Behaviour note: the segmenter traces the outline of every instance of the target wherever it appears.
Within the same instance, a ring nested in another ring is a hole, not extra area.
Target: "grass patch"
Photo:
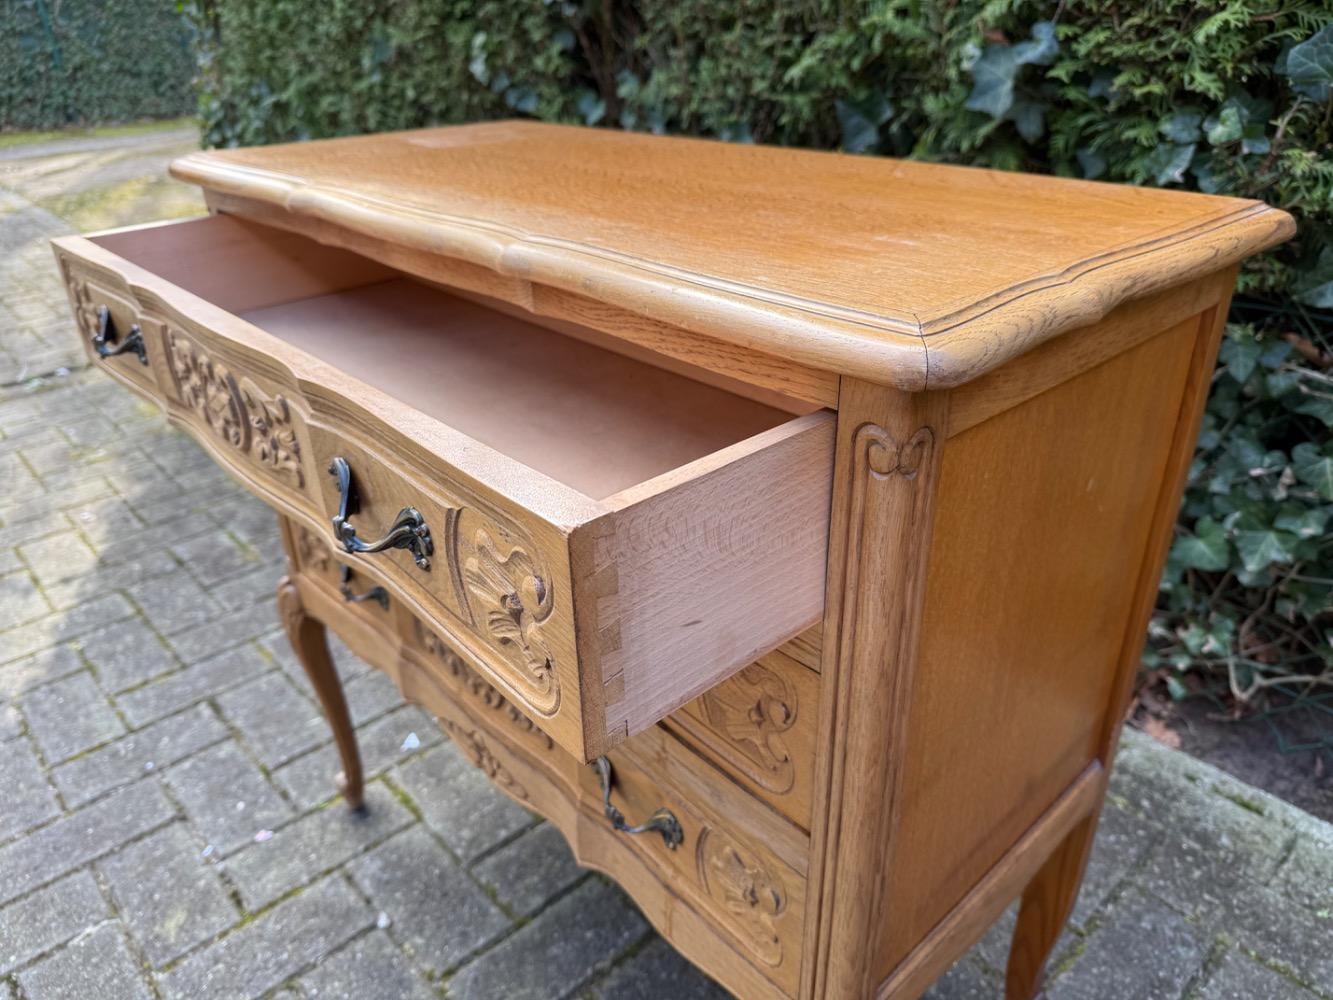
[[[86,127],[78,127],[60,130],[16,132],[0,132],[0,149],[67,139],[122,137],[168,131],[189,127],[198,127],[197,119],[189,117],[175,119]]]

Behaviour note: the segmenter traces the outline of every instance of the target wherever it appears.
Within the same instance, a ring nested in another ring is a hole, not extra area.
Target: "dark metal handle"
[[[125,337],[116,345],[117,335],[109,308],[104,304],[98,306],[97,312],[98,322],[98,332],[91,337],[91,342],[99,357],[108,358],[131,352],[137,355],[141,364],[148,365],[146,346],[139,324],[133,324]]]
[[[359,603],[373,600],[387,611],[389,603],[389,596],[384,587],[376,585],[362,594],[355,594],[352,590],[350,584],[353,572],[350,566],[343,564],[341,570],[339,591],[347,603]]]
[[[598,772],[602,790],[604,814],[616,831],[634,835],[656,830],[660,833],[667,848],[674,850],[683,842],[684,836],[679,822],[672,812],[664,808],[659,808],[643,823],[636,826],[630,826],[619,809],[611,803],[611,789],[613,780],[611,764],[605,756],[600,756],[592,763]]]
[[[424,570],[430,569],[430,557],[433,553],[433,543],[429,529],[422,514],[414,506],[401,509],[385,535],[377,541],[367,542],[360,539],[355,529],[347,519],[356,512],[357,504],[350,468],[345,459],[335,456],[328,470],[337,482],[340,495],[339,512],[331,519],[335,537],[348,553],[371,553],[392,549],[410,549],[417,566]]]

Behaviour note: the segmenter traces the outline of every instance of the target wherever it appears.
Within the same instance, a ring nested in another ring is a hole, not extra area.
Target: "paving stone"
[[[197,750],[226,738],[230,734],[208,705],[200,705],[176,715],[161,720],[101,748],[57,767],[51,773],[68,806],[75,808],[111,789],[135,780],[149,772],[165,768]]]
[[[72,506],[67,505],[70,497],[62,496],[61,505],[67,518],[85,540],[99,553],[107,544],[143,531],[147,526],[121,497],[115,495],[105,496],[110,490],[103,478],[88,483],[80,492],[98,495],[97,499],[85,500]]]
[[[218,606],[207,592],[184,570],[180,569],[168,574],[145,580],[129,588],[130,595],[143,610],[146,617],[158,632],[167,636],[199,627],[213,620],[217,616]]]
[[[274,601],[277,583],[284,574],[285,556],[259,565],[242,575],[210,588],[211,597],[225,610],[230,611],[251,607],[258,603]],[[274,516],[268,510],[269,517]]]
[[[1225,909],[1231,897],[1259,887],[1245,875],[1246,865],[1244,859],[1235,852],[1204,847],[1179,834],[1165,837],[1150,853],[1142,870],[1134,880],[1160,898],[1170,900],[1180,909],[1194,916],[1214,917]]]
[[[586,875],[585,869],[579,868],[561,832],[549,823],[544,823],[522,835],[477,865],[473,873],[482,881],[494,889],[498,899],[518,916],[530,916]]]
[[[115,591],[124,591],[149,579],[177,572],[180,567],[165,549],[147,550],[136,548],[130,558],[124,559],[105,554],[95,570],[76,578],[44,586],[46,595],[58,610],[68,610],[88,600],[90,596]]]
[[[248,545],[239,544],[235,535],[226,529],[206,533],[170,546],[176,556],[204,586],[212,586],[232,577],[245,573],[253,569],[259,560],[259,553]],[[268,513],[271,520],[273,515]]]
[[[179,662],[143,620],[132,619],[103,629],[82,640],[81,645],[84,654],[97,672],[98,679],[104,690],[115,694],[158,675],[179,668]]]
[[[1307,835],[1300,837],[1279,872],[1274,885],[1280,892],[1314,912],[1333,912],[1333,828],[1330,828],[1330,839],[1326,840],[1319,836]]]
[[[205,698],[212,696],[271,669],[270,665],[252,645],[239,647],[166,676],[118,696],[117,703],[132,725],[137,728]]]
[[[438,1000],[439,994],[411,970],[411,964],[383,931],[376,931],[355,941],[320,963],[318,967],[299,981],[304,995],[312,1000],[344,1000],[348,998],[392,997],[396,1000]]]
[[[423,750],[439,744],[444,739],[436,723],[416,706],[404,706],[358,729],[357,738],[364,776],[367,780],[383,773],[396,763],[422,750],[403,751],[402,745],[408,735],[415,732]],[[301,808],[310,808],[327,800],[335,794],[334,776],[341,770],[340,759],[335,747],[330,743],[277,769],[272,777]]]
[[[207,1000],[211,998],[233,998],[249,1000],[295,976],[375,922],[375,916],[346,883],[336,874],[273,908],[258,919],[193,954],[160,980],[165,997],[186,1000]]]
[[[9,699],[41,684],[55,680],[86,668],[78,650],[67,644],[53,647],[0,666],[0,699]],[[0,638],[0,658],[3,658],[4,642]]]
[[[60,876],[166,822],[175,815],[175,810],[154,780],[140,782],[60,819],[0,849],[0,903],[6,902]]]
[[[105,595],[51,615],[0,636],[0,662],[7,663],[45,650],[68,640],[81,637],[111,623],[133,617],[136,612],[123,595],[117,593]]]
[[[183,824],[174,824],[103,859],[98,866],[109,884],[122,919],[154,968],[161,966],[228,927],[239,917],[214,865],[201,856],[201,847]]]
[[[623,951],[646,934],[649,927],[619,890],[595,879],[584,884],[507,939],[458,971],[449,982],[450,1000],[552,1000],[573,995]]]
[[[225,853],[251,841],[257,831],[278,827],[292,816],[292,811],[250,760],[232,740],[203,751],[166,772],[167,783],[204,839],[220,853]]]
[[[309,681],[303,668],[296,657],[284,632],[263,637],[261,643],[288,676],[303,689],[309,689]],[[340,678],[345,685],[355,678],[373,669],[348,649],[335,634],[329,632],[326,637],[332,660]]]
[[[21,704],[30,732],[48,762],[56,763],[123,734],[125,727],[90,674],[79,673],[36,689],[23,696]]]
[[[208,658],[266,634],[279,624],[275,601],[269,601],[214,617],[207,624],[173,635],[170,640],[172,646],[186,663],[194,663]]]
[[[1065,974],[1057,977],[1047,990],[1050,1000],[1136,1000],[1177,997],[1202,965],[1209,947],[1204,932],[1164,904],[1132,889],[1111,909],[1107,923],[1092,936],[1086,948]]]
[[[86,870],[72,874],[35,893],[0,910],[0,975],[4,975],[35,957],[71,939],[88,926],[105,918],[109,911],[92,875]]]
[[[22,733],[24,726],[22,717],[14,705],[0,705],[0,742],[12,739]]]
[[[1004,989],[997,981],[992,979],[967,956],[958,961],[935,983],[923,994],[921,1000],[994,1000],[1002,995]]]
[[[140,971],[126,944],[122,931],[114,922],[107,922],[17,976],[18,982],[28,1000],[67,1000],[74,997],[96,997],[100,1000],[152,1000],[152,994],[141,976]]]
[[[0,578],[0,628],[9,629],[48,615],[54,609],[37,587],[34,579],[26,570],[7,574]]]
[[[388,675],[377,670],[371,670],[346,683],[345,690],[353,725],[360,726],[403,704],[403,698],[397,687]]]
[[[394,770],[395,779],[415,801],[426,821],[464,861],[469,861],[506,840],[535,821],[530,814],[506,797],[497,795],[491,783],[449,743],[445,743]]]
[[[14,739],[0,745],[0,784],[3,806],[0,810],[0,841],[58,815],[60,811],[55,795],[26,739]]]
[[[1101,908],[1110,895],[1129,873],[1138,867],[1157,841],[1161,831],[1156,825],[1109,803],[1102,813],[1095,839],[1093,850],[1071,919],[1075,925],[1083,925]]]
[[[390,917],[390,935],[408,949],[419,966],[436,974],[451,968],[510,929],[509,921],[423,827],[417,825],[347,865],[359,888],[372,900],[372,904]]]
[[[320,810],[306,815],[275,833],[271,839],[250,845],[227,859],[225,866],[248,910],[258,910],[292,889],[340,865],[416,821],[411,813],[379,782],[366,788],[366,810],[354,812],[344,807]]]
[[[661,938],[655,937],[648,945],[613,970],[592,993],[597,1000],[640,1000],[651,997],[671,998],[675,1000],[727,1000],[732,996],[682,957]]]
[[[1229,951],[1209,978],[1203,990],[1193,995],[1198,1000],[1313,1000],[1315,995],[1280,974],[1235,951]]]
[[[328,739],[328,728],[320,709],[296,690],[281,671],[273,671],[233,688],[216,698],[218,706],[233,725],[240,729],[250,747],[267,767],[277,766],[317,746]]]
[[[1311,912],[1292,904],[1277,893],[1257,886],[1229,898],[1218,920],[1226,935],[1241,947],[1285,966],[1316,990],[1333,994],[1333,911]]]
[[[96,567],[98,555],[77,532],[71,530],[21,545],[17,548],[21,557],[31,569],[38,581],[44,585],[83,575]]]

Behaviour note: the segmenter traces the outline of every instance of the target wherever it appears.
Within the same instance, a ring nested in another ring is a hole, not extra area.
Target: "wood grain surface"
[[[333,225],[437,257],[456,258],[520,282],[498,296],[530,294],[530,285],[551,285],[649,318],[801,363],[911,390],[959,385],[1056,335],[1096,321],[1121,303],[1211,273],[1292,235],[1291,217],[1255,201],[931,164],[512,121],[255,148],[199,152],[174,162],[173,175],[227,196],[283,208],[296,220]]]

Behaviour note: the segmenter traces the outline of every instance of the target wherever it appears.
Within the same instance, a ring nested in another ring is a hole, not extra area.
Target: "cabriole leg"
[[[307,614],[297,587],[290,577],[282,577],[277,590],[278,606],[291,646],[309,678],[322,706],[338,747],[343,769],[335,780],[349,807],[357,811],[363,807],[363,779],[355,732],[353,728],[340,681],[328,650],[325,627],[323,623]]]
[[[1006,1000],[1031,1000],[1040,995],[1047,961],[1073,909],[1097,824],[1095,811],[1074,827],[1043,865],[1024,890],[1009,956],[1006,977]]]

